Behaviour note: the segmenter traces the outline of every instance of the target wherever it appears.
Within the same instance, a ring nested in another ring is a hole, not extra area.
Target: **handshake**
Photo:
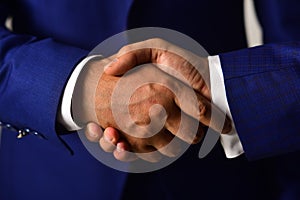
[[[83,126],[87,125],[84,133],[89,141],[98,142],[101,148],[107,152],[112,152],[115,158],[122,161],[130,161],[141,159],[151,162],[158,162],[163,156],[176,157],[180,151],[180,141],[190,144],[195,144],[202,140],[208,127],[220,133],[228,133],[232,130],[231,119],[211,102],[210,81],[208,58],[201,57],[161,39],[152,39],[125,46],[116,54],[104,59],[92,59],[81,72],[76,84],[72,100],[72,114],[76,123]],[[103,133],[101,128],[105,129]]]

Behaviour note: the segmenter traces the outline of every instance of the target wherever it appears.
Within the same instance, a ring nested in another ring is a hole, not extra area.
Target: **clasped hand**
[[[231,129],[231,120],[224,113],[211,103],[209,84],[209,71],[207,58],[199,57],[186,50],[180,48],[161,39],[152,39],[125,46],[117,54],[103,60],[92,62],[87,74],[94,78],[87,76],[87,81],[98,79],[95,91],[93,106],[88,103],[86,97],[91,98],[91,91],[85,87],[81,88],[82,101],[75,104],[82,105],[80,109],[85,111],[84,121],[88,123],[85,133],[87,138],[93,142],[97,142],[104,151],[113,153],[116,159],[124,161],[130,161],[140,158],[150,162],[157,162],[164,156],[175,157],[180,151],[179,139],[190,144],[198,143],[203,138],[205,127],[209,126],[220,133],[228,133]],[[100,126],[105,129],[103,135]],[[89,114],[94,109],[96,114]],[[172,145],[169,145],[172,140]]]

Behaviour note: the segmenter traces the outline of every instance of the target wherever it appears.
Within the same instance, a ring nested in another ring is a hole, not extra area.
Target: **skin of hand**
[[[171,142],[175,135],[188,143],[197,143],[203,136],[202,128],[196,131],[190,130],[197,121],[187,114],[182,113],[176,102],[175,96],[169,88],[186,93],[193,93],[193,90],[180,81],[161,70],[153,64],[146,64],[132,73],[120,77],[103,74],[99,81],[95,98],[95,106],[98,122],[103,128],[114,127],[119,130],[121,134],[117,136],[119,140],[114,139],[117,141],[123,140],[130,144],[130,151],[138,153],[147,153],[152,152],[154,154],[144,158],[145,154],[139,154],[139,157],[151,162],[158,161],[161,157],[159,153],[171,157],[176,155],[180,149],[178,144],[173,144],[167,148],[162,148]],[[151,79],[155,79],[159,83],[164,83],[164,85],[158,84],[156,82],[144,84],[137,88],[127,101],[126,97],[127,89],[131,83],[134,87],[140,78],[144,79],[146,76]],[[147,126],[152,122],[154,127],[159,127],[158,123],[165,120],[166,123],[162,126],[162,130],[158,129],[158,133],[151,131],[151,127],[143,129],[136,129],[136,125],[143,127]],[[113,99],[112,95],[118,85],[117,85],[122,77],[123,82],[122,85],[126,85],[126,88],[121,90],[122,92],[117,94],[117,99]],[[116,105],[115,113],[119,118],[118,122],[124,122],[122,129],[116,121],[112,111],[112,104]],[[158,108],[156,110],[152,107],[154,104],[163,106],[164,111]],[[100,140],[100,145],[107,148],[104,140]],[[129,110],[129,115],[124,114],[127,107]],[[183,125],[179,133],[179,129],[180,121]],[[209,101],[203,98],[205,106]],[[152,114],[150,118],[149,113],[152,108]],[[202,116],[206,118],[209,116]],[[202,114],[206,115],[206,112]],[[106,151],[109,151],[109,147]]]
[[[107,79],[117,80],[117,75],[122,75],[129,70],[144,63],[151,63],[162,64],[165,66],[169,66],[179,72],[184,78],[178,76],[173,71],[169,71],[168,68],[160,68],[165,72],[174,76],[169,83],[180,82],[184,82],[191,86],[198,94],[199,108],[185,106],[176,101],[176,97],[165,88],[158,85],[154,85],[138,89],[135,96],[131,97],[134,99],[141,95],[147,97],[138,103],[135,100],[134,106],[127,105],[138,109],[131,111],[131,115],[139,113],[139,119],[135,119],[135,123],[143,125],[149,123],[148,110],[153,100],[166,108],[168,117],[165,129],[150,138],[145,138],[133,137],[121,131],[118,132],[117,126],[113,120],[109,122],[102,119],[101,116],[109,116],[113,118],[108,108],[100,108],[97,116],[101,126],[106,129],[103,136],[97,133],[98,126],[93,123],[88,124],[86,131],[86,136],[92,141],[99,141],[101,147],[108,152],[113,152],[116,159],[126,161],[137,159],[127,153],[127,151],[140,152],[150,152],[157,149],[161,154],[169,156],[174,156],[178,150],[176,145],[172,148],[168,148],[168,151],[160,150],[173,139],[174,135],[187,142],[194,143],[201,141],[203,135],[202,124],[206,126],[210,125],[216,130],[223,133],[228,133],[231,129],[231,123],[228,116],[221,130],[217,124],[218,119],[210,119],[211,115],[211,109],[215,109],[219,112],[217,108],[210,104],[210,97],[209,84],[209,79],[204,79],[209,77],[207,58],[198,57],[187,51],[179,48],[161,39],[153,39],[129,45],[122,48],[114,60],[105,71],[106,75],[102,76],[104,81],[100,81],[97,94],[104,94],[110,98],[112,89],[111,87],[102,87],[105,83],[109,82]],[[177,131],[180,118],[180,114],[173,114],[172,110],[178,110],[174,113],[180,113],[180,108],[188,114],[184,117],[186,128],[193,117],[201,122],[197,137],[192,139],[184,134],[178,135]],[[153,162],[159,161],[160,157],[158,153],[150,158],[141,158]],[[105,105],[102,98],[96,98],[96,105]],[[177,104],[177,107],[169,103],[166,99],[170,99],[171,96]],[[147,67],[148,74],[152,73],[150,67]],[[194,110],[198,110],[199,114],[192,113]],[[194,66],[202,66],[197,70]],[[145,99],[153,99],[149,101],[145,101]],[[160,90],[162,93],[155,93]],[[113,79],[111,75],[115,76]]]

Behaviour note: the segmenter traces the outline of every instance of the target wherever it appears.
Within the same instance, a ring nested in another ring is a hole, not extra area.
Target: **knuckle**
[[[200,120],[204,118],[207,118],[207,116],[209,113],[208,111],[211,109],[209,108],[210,106],[202,102],[200,102],[199,105],[199,116]]]
[[[185,68],[188,69],[189,72],[186,74],[188,74],[187,81],[189,82],[190,86],[197,90],[198,91],[200,91],[205,84],[205,83],[201,75],[198,70],[194,67],[187,61],[186,60],[186,65],[188,65],[190,66]]]

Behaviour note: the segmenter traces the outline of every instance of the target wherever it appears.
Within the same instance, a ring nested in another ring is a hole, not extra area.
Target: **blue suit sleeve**
[[[57,124],[56,119],[57,111],[59,108],[60,99],[69,76],[76,65],[88,52],[82,49],[56,42],[50,38],[45,38],[41,39],[31,35],[27,35],[17,34],[10,31],[5,27],[5,21],[10,12],[8,3],[0,1],[0,79],[0,121],[9,123],[19,128],[28,128],[44,134],[45,138],[57,140],[57,132],[55,128]]]
[[[256,12],[261,26],[263,30],[263,39],[264,43],[275,43],[296,41],[300,41],[300,14],[299,16],[300,0],[254,0],[255,4]]]
[[[227,94],[229,99],[230,106],[234,111],[233,115],[237,123],[239,134],[248,158],[255,159],[281,154],[287,152],[299,150],[300,145],[299,136],[299,101],[299,44],[272,45],[220,55],[226,81]],[[264,44],[283,43],[294,41],[300,41],[300,17],[299,13],[300,1],[296,0],[254,0],[257,15],[261,26],[263,30],[263,40]]]
[[[291,43],[287,44],[273,44],[222,54],[220,56],[222,68],[224,75],[226,93],[229,105],[236,128],[244,148],[246,155],[249,159],[258,159],[300,150],[300,51],[300,43]]]

